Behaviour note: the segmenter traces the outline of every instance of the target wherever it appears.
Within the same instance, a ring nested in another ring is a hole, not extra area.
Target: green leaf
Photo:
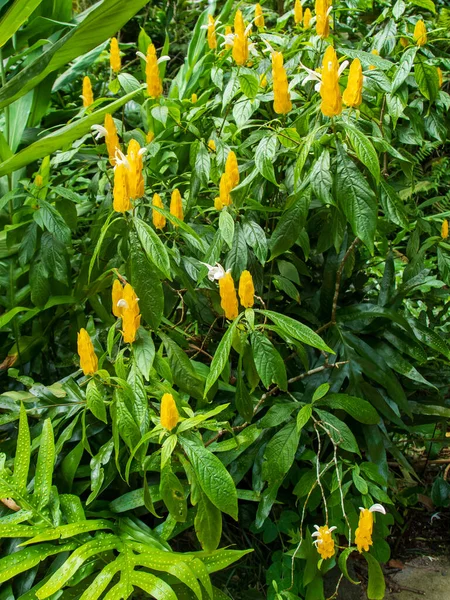
[[[244,95],[251,99],[255,98],[258,92],[260,86],[260,82],[258,76],[250,71],[239,75],[239,81],[241,89]]]
[[[331,394],[317,402],[318,405],[323,406],[328,406],[331,408],[340,409],[344,410],[359,422],[367,424],[377,424],[379,421],[379,416],[376,410],[365,400],[345,394]]]
[[[380,171],[379,160],[375,149],[369,138],[357,128],[348,122],[345,122],[344,127],[345,131],[348,136],[353,147],[359,159],[367,168],[374,177],[376,182],[378,183],[380,179]]]
[[[133,98],[139,91],[135,91],[80,119],[76,120],[69,124],[40,139],[12,156],[0,164],[0,177],[17,170],[66,146],[90,132],[91,126],[95,124],[103,124],[106,113],[113,113]]]
[[[335,184],[335,196],[338,200],[339,205],[349,222],[355,235],[360,238],[372,254],[373,248],[377,217],[377,202],[374,194],[361,173],[344,149],[341,143],[337,143],[337,170]]]
[[[247,247],[242,227],[240,223],[236,223],[231,249],[228,253],[225,265],[226,269],[231,269],[232,276],[234,280],[238,280],[243,270],[247,267],[248,257]]]
[[[273,164],[275,162],[278,143],[276,135],[269,135],[261,139],[255,153],[255,164],[257,169],[262,176],[277,185]]]
[[[235,229],[235,225],[233,217],[225,210],[221,210],[219,217],[219,230],[224,241],[229,247],[231,250]]]
[[[137,367],[144,378],[148,381],[155,356],[155,348],[153,340],[150,333],[141,327],[138,331],[137,337],[133,345],[133,351]]]
[[[43,0],[15,0],[15,1],[1,18],[0,23],[0,48],[2,48],[6,43],[26,21],[28,18]]]
[[[165,347],[167,353],[174,383],[184,390],[192,396],[199,400],[203,400],[204,396],[204,389],[205,385],[204,380],[199,377],[188,357],[175,341],[165,334],[159,333]]]
[[[194,522],[194,526],[197,537],[204,551],[211,552],[216,550],[220,542],[222,531],[222,516],[220,511],[210,501],[206,495],[202,493],[199,501],[197,505],[197,510]]]
[[[29,466],[30,466],[31,444],[30,434],[26,411],[22,402],[20,406],[19,428],[16,447],[16,453],[14,463],[13,485],[16,487],[20,494],[25,494],[27,485]]]
[[[368,564],[368,582],[367,595],[369,600],[383,600],[385,597],[385,579],[379,562],[367,552],[362,552]]]
[[[145,253],[150,261],[170,280],[171,279],[170,268],[170,260],[165,246],[156,233],[149,225],[139,218],[135,218],[134,223],[137,233]]]
[[[227,513],[236,520],[238,515],[237,493],[233,480],[221,461],[204,446],[200,439],[192,434],[183,434],[178,438],[192,466],[201,488],[210,501],[221,511]]]
[[[279,220],[270,240],[271,258],[272,259],[286,252],[297,240],[301,231],[305,224],[310,202],[310,195],[309,191],[297,195],[291,205],[283,214]]]
[[[135,232],[130,232],[130,261],[131,283],[139,299],[139,304],[140,310],[145,321],[151,326],[153,330],[157,330],[161,322],[164,306],[164,296],[161,282],[156,269],[146,256]]]
[[[312,403],[314,403],[319,400],[323,398],[328,392],[330,388],[330,384],[328,383],[323,383],[316,389],[313,395],[312,399]]]
[[[253,401],[244,381],[242,372],[243,368],[243,359],[240,355],[238,364],[235,400],[236,408],[239,414],[244,420],[246,422],[250,423],[253,416]]]
[[[277,483],[280,484],[291,467],[293,463],[300,439],[300,434],[294,421],[291,421],[275,434],[266,447],[264,454],[264,460],[262,470],[262,476],[264,480],[269,482],[269,485]]]
[[[248,246],[252,248],[255,255],[262,265],[264,265],[267,257],[267,253],[268,249],[266,235],[263,229],[254,221],[244,221],[242,225],[245,240]]]
[[[48,75],[79,56],[91,50],[113,35],[133,16],[146,4],[148,0],[136,0],[131,3],[124,3],[119,0],[105,0],[99,4],[95,5],[94,9],[83,13],[84,17],[81,22],[49,47],[44,53],[38,56],[9,81],[0,91],[0,109],[24,95],[32,89]]]
[[[350,582],[355,585],[359,585],[361,581],[356,581],[351,578],[348,573],[347,565],[347,561],[352,552],[356,550],[355,546],[354,547],[346,548],[340,553],[338,561],[339,567],[346,578]]]
[[[417,47],[413,47],[405,50],[401,57],[392,82],[392,95],[401,86],[408,76],[412,68],[417,51]]]
[[[380,194],[381,205],[386,217],[392,222],[402,228],[409,228],[409,221],[403,203],[395,190],[383,179],[381,181],[381,196]]]
[[[204,396],[205,397],[218,378],[219,378],[227,363],[231,348],[234,333],[242,315],[241,314],[230,324],[225,334],[222,338],[215,352],[206,381]]]
[[[103,396],[94,379],[91,379],[88,383],[86,393],[86,398],[87,406],[96,418],[107,424],[107,418],[106,407],[104,401]]]
[[[167,583],[161,579],[147,572],[141,571],[133,571],[130,578],[130,583],[139,587],[152,597],[158,600],[177,600],[177,597],[175,593]],[[120,590],[111,598],[121,598],[130,597],[129,595],[133,588],[131,590],[127,590],[123,596],[124,591]]]
[[[274,322],[277,326],[289,336],[301,342],[330,353],[334,354],[333,350],[328,347],[324,342],[321,337],[308,327],[292,318],[273,311],[263,310],[254,310],[264,315]]]
[[[185,522],[187,515],[187,503],[183,487],[179,479],[172,471],[167,464],[161,471],[160,488],[161,497],[165,504],[171,516],[178,522]]]
[[[287,380],[286,369],[282,358],[269,339],[262,333],[258,331],[254,331],[251,335],[251,342],[256,369],[264,385],[268,389],[273,382],[278,385],[282,391],[287,390]]]
[[[360,455],[359,447],[353,434],[347,425],[342,421],[330,413],[318,409],[314,409],[322,421],[325,426],[329,426],[327,429],[331,438],[333,439],[336,445],[348,451]]]
[[[112,523],[104,519],[92,519],[88,520],[84,520],[69,524],[46,529],[34,537],[22,543],[21,546],[26,546],[35,543],[61,539],[65,539],[85,533],[100,530],[113,529]]]
[[[302,407],[298,413],[296,422],[297,426],[297,430],[300,434],[301,429],[305,426],[311,417],[312,413],[312,405],[308,404]]]
[[[34,485],[34,499],[38,508],[44,507],[49,503],[51,491],[52,481],[55,459],[55,450],[53,429],[50,419],[45,419],[42,430],[36,469]]]
[[[435,66],[426,63],[422,55],[418,54],[414,67],[414,75],[420,91],[425,97],[432,102],[436,99],[439,91],[439,77]]]
[[[434,2],[431,0],[409,0],[412,4],[425,9],[428,10],[434,14],[436,14],[436,10]]]

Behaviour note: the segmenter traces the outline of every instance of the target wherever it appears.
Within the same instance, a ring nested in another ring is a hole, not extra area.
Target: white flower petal
[[[371,512],[378,512],[384,514],[386,514],[386,510],[385,509],[381,504],[377,503],[373,505],[369,508],[370,513]]]
[[[166,55],[162,55],[157,61],[157,64],[160,64],[161,62],[165,62],[170,60],[170,56]]]
[[[337,529],[337,527],[335,526],[333,526],[329,528],[328,532],[330,533]]]
[[[320,528],[318,525],[314,525],[314,527],[318,532]]]
[[[146,57],[142,52],[138,51],[136,53],[137,56],[146,62],[147,62],[147,58]]]
[[[117,307],[126,308],[128,308],[128,304],[125,299],[120,299],[117,303]]]
[[[338,70],[338,75],[340,76],[342,73],[347,67],[350,61],[346,60],[344,61],[343,61]]]

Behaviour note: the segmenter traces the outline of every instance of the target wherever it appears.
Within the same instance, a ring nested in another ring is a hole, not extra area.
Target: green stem
[[[9,106],[4,107],[5,129],[5,136],[8,146],[10,142],[10,117]],[[0,50],[0,74],[1,84],[3,88],[6,83],[6,77],[4,68],[2,47]],[[13,199],[9,199],[9,207],[10,219],[12,223],[13,217]],[[11,191],[12,189],[12,176],[8,174],[8,190]]]

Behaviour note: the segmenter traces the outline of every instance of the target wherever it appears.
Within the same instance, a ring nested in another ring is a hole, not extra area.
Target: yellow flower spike
[[[216,145],[214,140],[212,139],[211,138],[208,142],[208,148],[212,151],[216,151]]]
[[[219,211],[223,209],[223,205],[224,206],[220,197],[221,196],[219,196],[214,199],[214,205],[215,209]]]
[[[147,91],[150,97],[157,98],[162,95],[163,91],[162,83],[160,77],[159,70],[157,62],[156,50],[153,44],[150,44],[147,49],[146,62],[146,75]]]
[[[171,431],[176,426],[179,421],[179,415],[177,407],[174,399],[172,395],[173,394],[165,393],[162,398],[161,402],[160,411],[160,418],[161,426],[169,431]]]
[[[254,303],[254,295],[255,291],[252,276],[248,270],[244,270],[240,276],[239,285],[238,291],[241,305],[245,308],[249,308],[253,307]]]
[[[148,144],[152,142],[155,136],[154,132],[150,130],[149,130],[146,135],[146,141]]]
[[[265,24],[262,7],[258,2],[255,6],[255,17],[254,22],[256,27],[260,29],[264,28]]]
[[[215,28],[215,21],[212,15],[208,15],[208,20],[207,37],[208,47],[213,50],[217,48],[217,40]]]
[[[131,208],[130,195],[129,197],[128,180],[129,176],[127,167],[122,163],[120,163],[115,166],[114,173],[113,202],[113,207],[115,211],[124,213]]]
[[[35,177],[34,183],[36,187],[41,188],[43,184],[43,179],[42,175],[38,173]]]
[[[368,552],[370,547],[373,543],[372,539],[373,525],[373,512],[379,512],[383,514],[387,514],[383,506],[379,504],[375,504],[368,509],[360,508],[360,513],[358,527],[355,533],[355,543],[359,552],[365,551]]]
[[[153,210],[152,213],[152,218],[155,228],[159,229],[163,229],[166,225],[166,220],[165,216],[157,211]],[[159,194],[155,193],[152,200],[152,205],[160,208],[164,208],[161,198]]]
[[[266,87],[268,82],[265,74],[261,74],[260,77],[260,87],[264,88]]]
[[[135,341],[136,333],[140,326],[140,321],[141,317],[138,303],[138,299],[134,290],[131,285],[127,283],[124,288],[122,298],[118,303],[119,307],[122,308],[122,332],[124,343],[132,343]]]
[[[119,279],[115,279],[113,283],[112,290],[112,311],[114,315],[118,318],[122,316],[122,309],[120,305],[119,306],[119,302],[123,297],[123,287]]]
[[[232,190],[230,183],[229,176],[226,172],[222,174],[219,185],[219,200],[221,205],[220,210],[223,206],[227,206],[232,204],[232,200],[230,194],[231,188]]]
[[[305,29],[309,29],[311,25],[312,14],[310,9],[308,8],[307,8],[304,13],[303,22],[303,26]]]
[[[440,67],[437,67],[437,71],[439,83],[439,88],[441,88],[443,84],[443,73]]]
[[[171,195],[170,213],[182,221],[184,220],[182,201],[181,195],[178,189],[174,189]]]
[[[116,164],[116,150],[120,150],[120,145],[114,120],[111,114],[107,113],[105,116],[104,126],[106,131],[105,136],[105,141],[109,157],[110,164],[113,166]]]
[[[141,149],[139,142],[135,139],[131,139],[128,145],[127,160],[129,165],[128,174],[128,190],[130,198],[133,199],[141,198],[144,194],[143,161],[142,157],[145,152],[145,149]]]
[[[449,224],[447,219],[444,219],[443,223],[442,221],[441,231],[441,235],[442,239],[447,239],[449,234]]]
[[[342,98],[345,105],[349,107],[357,107],[361,104],[362,100],[363,78],[363,74],[360,60],[357,58],[352,61],[350,68],[347,87],[343,94]]]
[[[225,168],[225,172],[228,176],[229,183],[230,187],[230,190],[237,186],[240,179],[237,159],[235,153],[231,150],[228,154],[226,161]]]
[[[242,13],[239,9],[236,13],[234,23],[235,36],[233,41],[232,56],[237,65],[242,66],[247,62],[249,53],[248,46],[248,39]]]
[[[196,93],[193,93],[191,96],[191,101],[193,104],[196,103],[198,98]]]
[[[322,83],[320,89],[320,94],[322,99],[321,106],[321,110],[324,115],[331,117],[339,115],[342,110],[342,100],[338,82],[339,80],[339,66],[334,48],[329,45],[324,55],[322,66]]]
[[[377,49],[373,49],[371,52],[371,54],[375,56],[379,56],[379,51]],[[374,65],[370,65],[369,68],[369,70],[373,70],[377,68]]]
[[[427,32],[426,27],[424,21],[421,19],[416,22],[414,30],[413,38],[416,43],[416,45],[420,47],[425,45],[427,42]]]
[[[316,0],[315,4],[316,22],[316,31],[317,35],[323,39],[329,36],[329,18],[328,11],[330,7],[329,0]]]
[[[87,331],[83,328],[78,332],[77,341],[77,348],[80,359],[80,367],[85,375],[94,374],[98,369],[98,359],[95,353],[91,339]]]
[[[232,320],[237,317],[238,313],[238,303],[233,279],[231,273],[227,272],[219,281],[219,288],[221,300],[221,306],[225,313],[226,319]]]
[[[119,73],[121,69],[121,60],[119,47],[117,37],[112,37],[110,44],[110,64],[111,68],[114,73]]]
[[[82,89],[82,93],[83,105],[86,108],[93,104],[94,100],[91,82],[89,77],[85,76],[83,79]]]
[[[311,536],[317,538],[314,543],[318,552],[323,559],[327,559],[333,557],[335,553],[335,545],[334,540],[332,537],[332,532],[337,528],[333,526],[330,528],[326,525],[320,527],[314,524],[315,531]]]
[[[302,5],[300,0],[295,0],[294,9],[294,20],[296,24],[300,24],[302,22],[303,16],[303,10]]]
[[[405,37],[400,37],[400,43],[402,47],[406,48],[409,44],[409,42],[407,38]]]
[[[272,52],[272,68],[273,84],[274,100],[273,107],[276,114],[287,114],[292,108],[292,104],[288,87],[287,75],[283,63],[283,56],[281,52]]]
[[[230,26],[226,26],[225,29],[225,39],[227,39],[227,35],[229,39],[229,37],[232,33],[232,27]],[[226,43],[225,44],[225,49],[228,50],[232,48],[233,46],[232,44]]]

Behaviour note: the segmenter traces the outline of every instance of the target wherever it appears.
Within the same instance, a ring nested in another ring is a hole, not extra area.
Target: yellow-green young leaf
[[[201,498],[198,502],[196,516],[194,522],[194,526],[197,538],[199,541],[204,551],[211,552],[217,549],[220,542],[222,530],[222,517],[221,513],[210,501],[205,494],[201,494]]]
[[[410,0],[411,4],[413,4],[417,6],[425,9],[428,10],[434,14],[436,14],[436,10],[434,2],[431,0]]]
[[[367,595],[369,600],[383,600],[385,597],[385,579],[380,564],[373,556],[366,552],[362,552],[368,564],[368,582]]]
[[[30,435],[26,411],[22,402],[20,408],[19,427],[14,464],[13,485],[16,487],[20,494],[26,493],[26,489],[30,462],[31,448],[31,444]]]
[[[190,566],[198,579],[202,584],[211,600],[213,597],[213,593],[211,581],[209,575],[210,572],[205,565],[205,559],[202,554],[202,560],[197,558],[190,562]],[[200,555],[200,553],[197,554]]]
[[[219,570],[223,570],[228,566],[239,560],[248,553],[253,552],[253,549],[239,550],[227,550],[221,549],[209,554],[198,553],[209,574],[213,573]]]
[[[47,505],[50,499],[50,495],[52,483],[52,478],[55,459],[55,450],[53,429],[50,419],[45,419],[43,426],[37,462],[34,486],[34,496],[37,507],[41,508]]]
[[[221,374],[225,367],[229,357],[234,333],[242,315],[239,315],[231,324],[222,338],[217,348],[210,366],[210,370],[206,382],[204,396],[204,398]]]
[[[8,174],[28,164],[46,156],[70,144],[89,132],[92,125],[103,123],[106,114],[114,112],[134,97],[140,90],[133,92],[82,118],[71,123],[40,139],[17,153],[10,158],[0,164],[0,176]]]
[[[220,510],[230,515],[236,520],[238,515],[237,494],[236,488],[231,476],[220,460],[206,448],[200,440],[192,434],[184,434],[179,436],[179,440],[191,464],[202,490],[212,503]]]

